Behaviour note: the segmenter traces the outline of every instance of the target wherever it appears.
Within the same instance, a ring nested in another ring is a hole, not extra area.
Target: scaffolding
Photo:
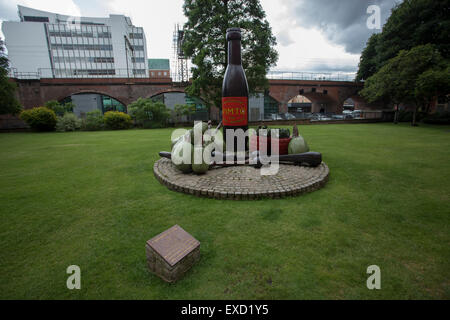
[[[182,48],[184,37],[184,30],[176,23],[173,35],[173,48],[172,73],[172,78],[174,82],[187,83],[189,79],[188,58],[184,54]]]

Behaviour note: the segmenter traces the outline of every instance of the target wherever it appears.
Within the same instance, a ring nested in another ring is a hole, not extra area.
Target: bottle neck
[[[228,43],[228,64],[236,65],[240,65],[242,64],[241,53],[241,41],[239,40],[229,40]]]

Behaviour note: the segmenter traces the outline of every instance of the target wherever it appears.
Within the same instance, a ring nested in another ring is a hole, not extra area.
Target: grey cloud
[[[357,63],[342,62],[336,61],[331,62],[309,61],[304,66],[300,67],[288,67],[276,68],[275,70],[281,71],[292,72],[299,72],[312,73],[335,74],[341,73],[342,74],[352,74],[356,73],[357,69]]]
[[[299,0],[283,0],[287,7],[290,8],[290,17],[295,20],[296,24],[304,28],[316,28],[320,29],[329,41],[339,45],[343,45],[346,51],[350,53],[360,53],[365,46],[366,42],[370,35],[381,30],[371,30],[367,28],[366,23],[369,16],[366,9],[371,5],[377,5],[380,7],[381,19],[381,25],[383,25],[391,13],[391,9],[402,0]]]
[[[285,46],[285,47],[290,45],[290,44],[294,43],[293,39],[290,36],[288,32],[284,30],[284,31],[279,32],[276,36],[277,41],[280,45]]]
[[[357,71],[357,67],[354,65],[340,65],[336,66],[325,64],[313,64],[311,65],[310,65],[307,71],[314,72],[326,72],[324,73],[331,72],[345,72],[352,73]]]
[[[336,72],[349,73],[355,73],[357,70],[357,65],[355,64],[350,65],[346,64],[336,64],[320,63],[316,63],[312,62],[314,63],[309,63],[304,67],[300,69],[305,72],[322,73],[332,73]]]
[[[18,14],[17,4],[9,0],[0,0],[0,19],[5,21],[10,20],[17,20],[19,19]]]
[[[108,0],[73,0],[73,1],[80,9],[82,16],[93,17],[106,17],[110,14],[112,13],[110,7],[108,7]]]

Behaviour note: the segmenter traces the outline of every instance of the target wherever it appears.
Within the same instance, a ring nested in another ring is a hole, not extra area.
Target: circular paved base
[[[217,167],[211,169],[205,174],[201,175],[197,175],[193,173],[185,174],[176,169],[170,159],[162,158],[155,163],[154,168],[154,173],[156,178],[170,189],[176,191],[199,196],[221,199],[229,199],[240,200],[264,198],[277,198],[296,195],[317,190],[321,188],[326,184],[329,174],[329,169],[324,162],[316,168],[281,164],[277,175],[261,176],[260,170],[249,166]]]

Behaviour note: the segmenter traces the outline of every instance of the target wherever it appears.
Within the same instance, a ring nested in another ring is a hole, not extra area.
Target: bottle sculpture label
[[[237,126],[248,126],[248,97],[222,97],[222,112],[223,118],[222,116],[223,125],[232,127]]]

